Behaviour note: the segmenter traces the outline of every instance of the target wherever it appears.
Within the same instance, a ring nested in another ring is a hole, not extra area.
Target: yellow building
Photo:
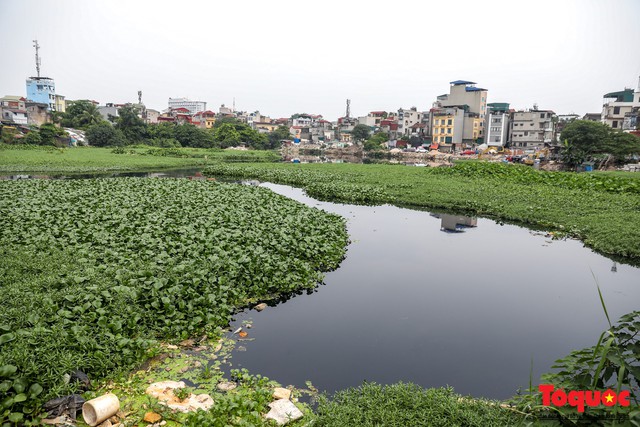
[[[434,115],[432,126],[433,143],[441,145],[451,144],[453,138],[455,127],[455,116],[452,114],[443,113]]]
[[[64,96],[57,94],[55,96],[55,111],[59,112],[60,113],[65,113],[66,111],[66,107],[65,96]]]

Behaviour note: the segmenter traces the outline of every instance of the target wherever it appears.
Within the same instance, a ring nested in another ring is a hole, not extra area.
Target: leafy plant
[[[45,399],[73,392],[75,385],[63,383],[64,375],[78,369],[98,378],[132,368],[154,352],[159,340],[184,339],[205,332],[213,336],[218,329],[227,325],[233,312],[253,302],[278,298],[306,289],[312,289],[322,281],[322,272],[336,268],[344,257],[347,235],[343,219],[282,197],[266,189],[213,182],[179,179],[121,179],[103,180],[40,180],[0,182],[0,288],[4,300],[0,308],[0,366],[14,365],[25,384],[40,383],[44,391],[34,398]],[[10,388],[0,390],[0,402],[5,402],[13,393]],[[11,412],[21,411],[22,406],[11,406]]]

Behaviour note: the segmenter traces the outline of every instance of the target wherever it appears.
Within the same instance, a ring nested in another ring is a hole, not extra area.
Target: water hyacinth
[[[267,189],[201,180],[119,178],[96,180],[33,180],[0,182],[0,286],[4,301],[0,308],[0,367],[12,365],[11,381],[42,384],[44,391],[38,398],[54,396],[71,390],[62,380],[64,374],[79,368],[94,376],[107,375],[115,370],[131,368],[149,355],[159,339],[182,339],[225,326],[237,308],[313,287],[323,280],[322,272],[336,268],[344,256],[348,237],[343,219],[283,197]],[[0,388],[0,401],[10,404],[11,413],[20,413],[21,403],[14,400],[16,390]]]

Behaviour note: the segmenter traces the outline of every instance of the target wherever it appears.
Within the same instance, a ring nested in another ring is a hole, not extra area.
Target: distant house
[[[0,113],[2,121],[20,125],[28,125],[28,117],[25,102],[26,101],[24,97],[14,96],[6,96],[0,99]]]
[[[153,124],[158,123],[158,117],[160,116],[160,112],[156,110],[152,109],[146,109],[146,122],[149,124]]]
[[[216,114],[209,110],[205,110],[207,111],[197,113],[192,116],[192,123],[197,126],[204,129],[209,129],[213,128],[216,118],[215,119]]]
[[[626,131],[635,130],[635,126],[640,108],[640,81],[636,90],[626,88],[621,91],[613,92],[603,95],[604,101],[601,117],[601,121],[614,129],[618,129]]]
[[[280,126],[276,124],[268,122],[253,122],[253,127],[260,132],[266,133],[268,132],[272,132],[278,128]]]

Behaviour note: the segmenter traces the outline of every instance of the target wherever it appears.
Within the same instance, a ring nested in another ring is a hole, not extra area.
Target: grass
[[[62,381],[65,375],[79,368],[96,379],[132,368],[157,352],[159,340],[178,340],[204,334],[216,336],[237,308],[315,287],[322,279],[322,272],[336,268],[344,256],[347,236],[343,219],[293,201],[262,188],[179,179],[118,178],[107,180],[46,180],[0,181],[0,295],[0,418],[33,410],[33,402],[69,393],[75,387]],[[24,391],[37,384],[28,400]]]
[[[28,147],[4,145],[0,145],[0,172],[81,172],[124,171],[177,168],[186,167],[202,167],[215,162],[274,161],[279,160],[279,155],[271,151],[249,151],[227,150],[201,149],[194,148],[160,149],[144,146],[116,148],[81,147],[65,148],[43,147]]]
[[[525,166],[473,162],[459,164],[452,168],[423,168],[388,165],[330,164],[249,164],[237,165],[215,164],[206,169],[205,174],[248,177],[303,187],[312,197],[349,203],[390,204],[472,214],[546,230],[580,239],[588,246],[599,252],[631,264],[640,264],[640,196],[640,181],[634,178],[555,172],[539,172]]]
[[[320,399],[317,411],[317,418],[314,425],[320,427],[349,427],[353,426],[368,427],[404,427],[409,426],[450,427],[461,426],[472,427],[476,426],[481,427],[519,425],[523,419],[521,415],[501,406],[496,402],[465,398],[457,394],[450,388],[437,388],[425,389],[414,384],[399,383],[392,385],[380,385],[373,383],[366,383],[361,386],[340,391],[331,399],[325,398]]]

